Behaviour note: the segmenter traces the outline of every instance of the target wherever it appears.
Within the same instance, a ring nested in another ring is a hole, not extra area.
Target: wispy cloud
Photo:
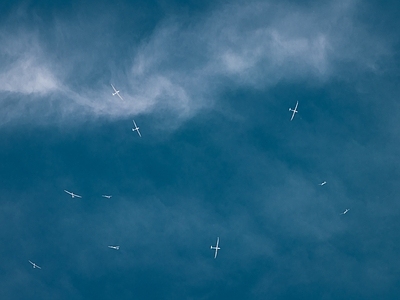
[[[73,113],[77,116],[104,116],[114,118],[157,111],[170,111],[177,119],[190,117],[199,109],[212,106],[219,93],[231,84],[261,89],[270,87],[282,80],[309,80],[322,82],[336,76],[347,76],[350,67],[345,64],[350,63],[352,68],[373,71],[379,68],[379,60],[387,54],[389,45],[386,41],[371,34],[352,16],[360,3],[353,1],[333,1],[319,5],[304,7],[286,3],[277,4],[253,1],[248,3],[240,3],[220,6],[209,14],[190,20],[175,18],[165,20],[158,24],[150,36],[138,42],[132,41],[129,56],[118,58],[127,63],[121,70],[107,63],[110,68],[107,74],[96,72],[105,54],[89,44],[87,49],[81,49],[77,52],[71,48],[72,54],[55,60],[56,55],[50,55],[51,48],[42,46],[46,38],[43,34],[33,34],[27,28],[12,36],[5,34],[6,28],[2,27],[1,63],[3,67],[0,76],[0,91],[3,91],[2,102],[7,102],[8,93],[23,95],[18,106],[31,105],[32,95],[39,100],[37,105],[44,105],[47,110],[62,110],[62,115]],[[98,29],[118,49],[118,39],[113,38],[114,26],[109,26],[105,17]],[[69,30],[76,30],[76,26],[70,25],[66,22],[57,22],[52,37],[57,38],[57,33],[65,37]],[[2,115],[10,120],[19,118],[18,109],[3,105]],[[111,97],[111,81],[120,89],[125,101],[120,101]],[[74,20],[80,22],[82,31],[93,35],[93,28],[83,20]],[[87,80],[76,73],[82,63],[86,68]],[[102,35],[87,36],[95,46]],[[73,80],[74,76],[82,80],[81,87]],[[51,94],[52,101],[47,101]]]
[[[36,62],[34,57],[28,55],[28,57],[19,58],[15,63],[11,64],[10,68],[0,76],[0,81],[2,84],[1,91],[26,94],[45,94],[59,89],[57,81],[49,69]]]
[[[35,94],[45,95],[49,93],[60,89],[60,85],[55,75],[51,69],[50,61],[45,60],[46,55],[41,47],[36,34],[19,33],[15,36],[3,32],[0,36],[1,45],[0,52],[2,71],[0,74],[0,92],[6,92],[17,93],[26,95]]]

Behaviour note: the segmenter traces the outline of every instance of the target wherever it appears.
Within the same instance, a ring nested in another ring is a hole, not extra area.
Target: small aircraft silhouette
[[[102,195],[102,197],[110,199],[112,196],[113,195]]]
[[[107,246],[112,249],[119,250],[120,246],[119,245],[117,246],[113,246],[109,245],[111,246]]]
[[[81,198],[82,198],[82,196],[75,194],[72,192],[70,192],[66,190],[63,191],[65,192],[70,195],[71,195],[72,198],[76,197]]]
[[[134,120],[133,119],[133,123],[135,127],[136,128],[132,128],[133,133],[135,131],[137,131],[138,135],[141,137],[141,135],[139,129],[139,128],[136,124]]]
[[[209,247],[214,250],[215,250],[214,259],[217,257],[218,250],[221,248],[217,246],[219,246],[219,237],[217,237],[217,240],[215,248],[214,246]]]
[[[345,215],[350,209],[346,209],[345,211],[341,213],[341,215]]]
[[[36,268],[41,269],[41,267],[29,260],[28,261],[32,264],[33,268]]]
[[[292,121],[296,113],[298,113],[297,109],[298,105],[298,100],[294,109],[288,108],[290,109],[288,110],[293,112],[292,115],[291,119],[290,120]]]
[[[115,92],[111,94],[114,96],[117,95],[122,101],[123,99],[119,93],[119,90],[115,90],[117,89],[111,84],[112,87],[114,91]]]

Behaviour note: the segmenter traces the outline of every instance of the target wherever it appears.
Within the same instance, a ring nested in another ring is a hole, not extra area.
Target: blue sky
[[[399,293],[399,187],[398,72],[399,66],[398,3],[388,1],[331,1],[195,1],[51,1],[30,1],[1,5],[0,32],[0,89],[1,181],[0,190],[1,254],[0,291],[8,299],[394,299]],[[214,244],[218,235],[221,249],[215,260],[209,246]],[[112,96],[111,82],[121,91],[124,101]],[[297,102],[299,112],[292,122],[288,109]],[[131,131],[132,119],[140,126],[142,139]],[[71,199],[63,189],[80,194],[82,199]],[[35,261],[42,269],[33,269],[27,260]],[[106,247],[113,244],[121,246],[118,252]],[[111,199],[102,198],[101,194],[113,194]],[[339,215],[347,208],[351,210],[345,215]]]

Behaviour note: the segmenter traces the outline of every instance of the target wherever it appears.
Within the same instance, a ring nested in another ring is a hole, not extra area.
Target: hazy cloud
[[[48,93],[54,91],[58,91],[60,87],[58,81],[51,68],[51,62],[45,59],[46,55],[41,48],[39,42],[35,33],[28,34],[24,33],[19,33],[15,36],[10,34],[6,34],[3,32],[0,36],[0,62],[2,69],[0,73],[0,91],[4,92],[19,93],[28,95],[37,94],[44,96]]]
[[[360,3],[353,1],[335,1],[308,7],[285,3],[277,4],[254,1],[220,6],[215,11],[192,20],[167,19],[159,23],[151,35],[137,43],[131,41],[131,57],[120,58],[129,63],[120,70],[108,62],[110,77],[103,74],[94,75],[104,53],[96,58],[97,49],[87,43],[87,48],[78,53],[71,49],[72,54],[55,61],[56,54],[48,55],[49,48],[40,45],[46,34],[31,34],[27,27],[14,36],[5,36],[5,26],[2,30],[1,63],[4,67],[0,75],[0,90],[11,93],[36,94],[43,100],[53,92],[53,101],[57,101],[60,105],[51,105],[43,103],[48,110],[60,109],[63,115],[73,112],[77,115],[119,117],[151,112],[161,109],[181,118],[189,117],[199,109],[213,105],[220,93],[233,81],[237,84],[264,89],[282,80],[310,80],[322,82],[333,76],[345,76],[351,68],[374,71],[379,67],[380,59],[389,53],[387,41],[371,34],[352,16]],[[111,20],[107,13],[97,29],[79,19],[83,32],[87,26],[90,32],[102,31],[112,45],[118,49],[118,40],[113,38],[113,27],[108,28]],[[77,27],[58,21],[54,30],[66,38],[69,29],[75,31]],[[87,68],[84,72],[91,80],[79,77],[82,83],[71,81],[82,63]],[[111,96],[111,81],[120,90],[126,102],[121,102]],[[101,39],[102,35],[92,34],[93,43]],[[18,118],[18,113],[8,113],[7,118]],[[3,114],[17,110],[9,107],[3,110]],[[29,103],[31,99],[21,99],[21,103]],[[3,93],[3,102],[7,96]]]

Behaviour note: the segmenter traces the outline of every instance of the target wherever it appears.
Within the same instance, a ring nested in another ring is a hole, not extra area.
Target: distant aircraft
[[[341,213],[341,215],[345,215],[350,209],[346,209],[345,211]]]
[[[112,249],[119,250],[120,246],[107,246]]]
[[[322,186],[326,184],[328,182],[325,181],[323,182],[318,185]]]
[[[288,108],[290,109],[288,110],[293,112],[292,116],[290,120],[292,121],[296,113],[298,113],[297,109],[298,105],[298,100],[294,109]]]
[[[117,95],[122,101],[123,99],[119,93],[119,90],[115,90],[117,89],[111,84],[112,87],[114,91],[115,92],[111,94],[114,96]]]
[[[112,196],[113,195],[102,195],[102,197],[110,199]]]
[[[32,262],[33,261],[27,260],[32,264],[33,268],[37,268],[41,269],[41,267]]]
[[[137,126],[134,120],[133,119],[133,123],[135,127],[136,128],[132,128],[133,133],[135,131],[137,131],[138,134],[141,138],[140,130],[139,132],[139,127],[137,127]]]
[[[217,242],[215,247],[213,246],[209,247],[214,250],[215,250],[215,253],[214,258],[218,257],[217,256],[218,251],[220,248],[219,246],[218,248],[219,242],[219,237],[217,237]]]
[[[76,197],[81,198],[82,198],[82,196],[75,194],[72,192],[70,192],[66,190],[63,191],[67,193],[70,195],[71,195],[72,198]]]

